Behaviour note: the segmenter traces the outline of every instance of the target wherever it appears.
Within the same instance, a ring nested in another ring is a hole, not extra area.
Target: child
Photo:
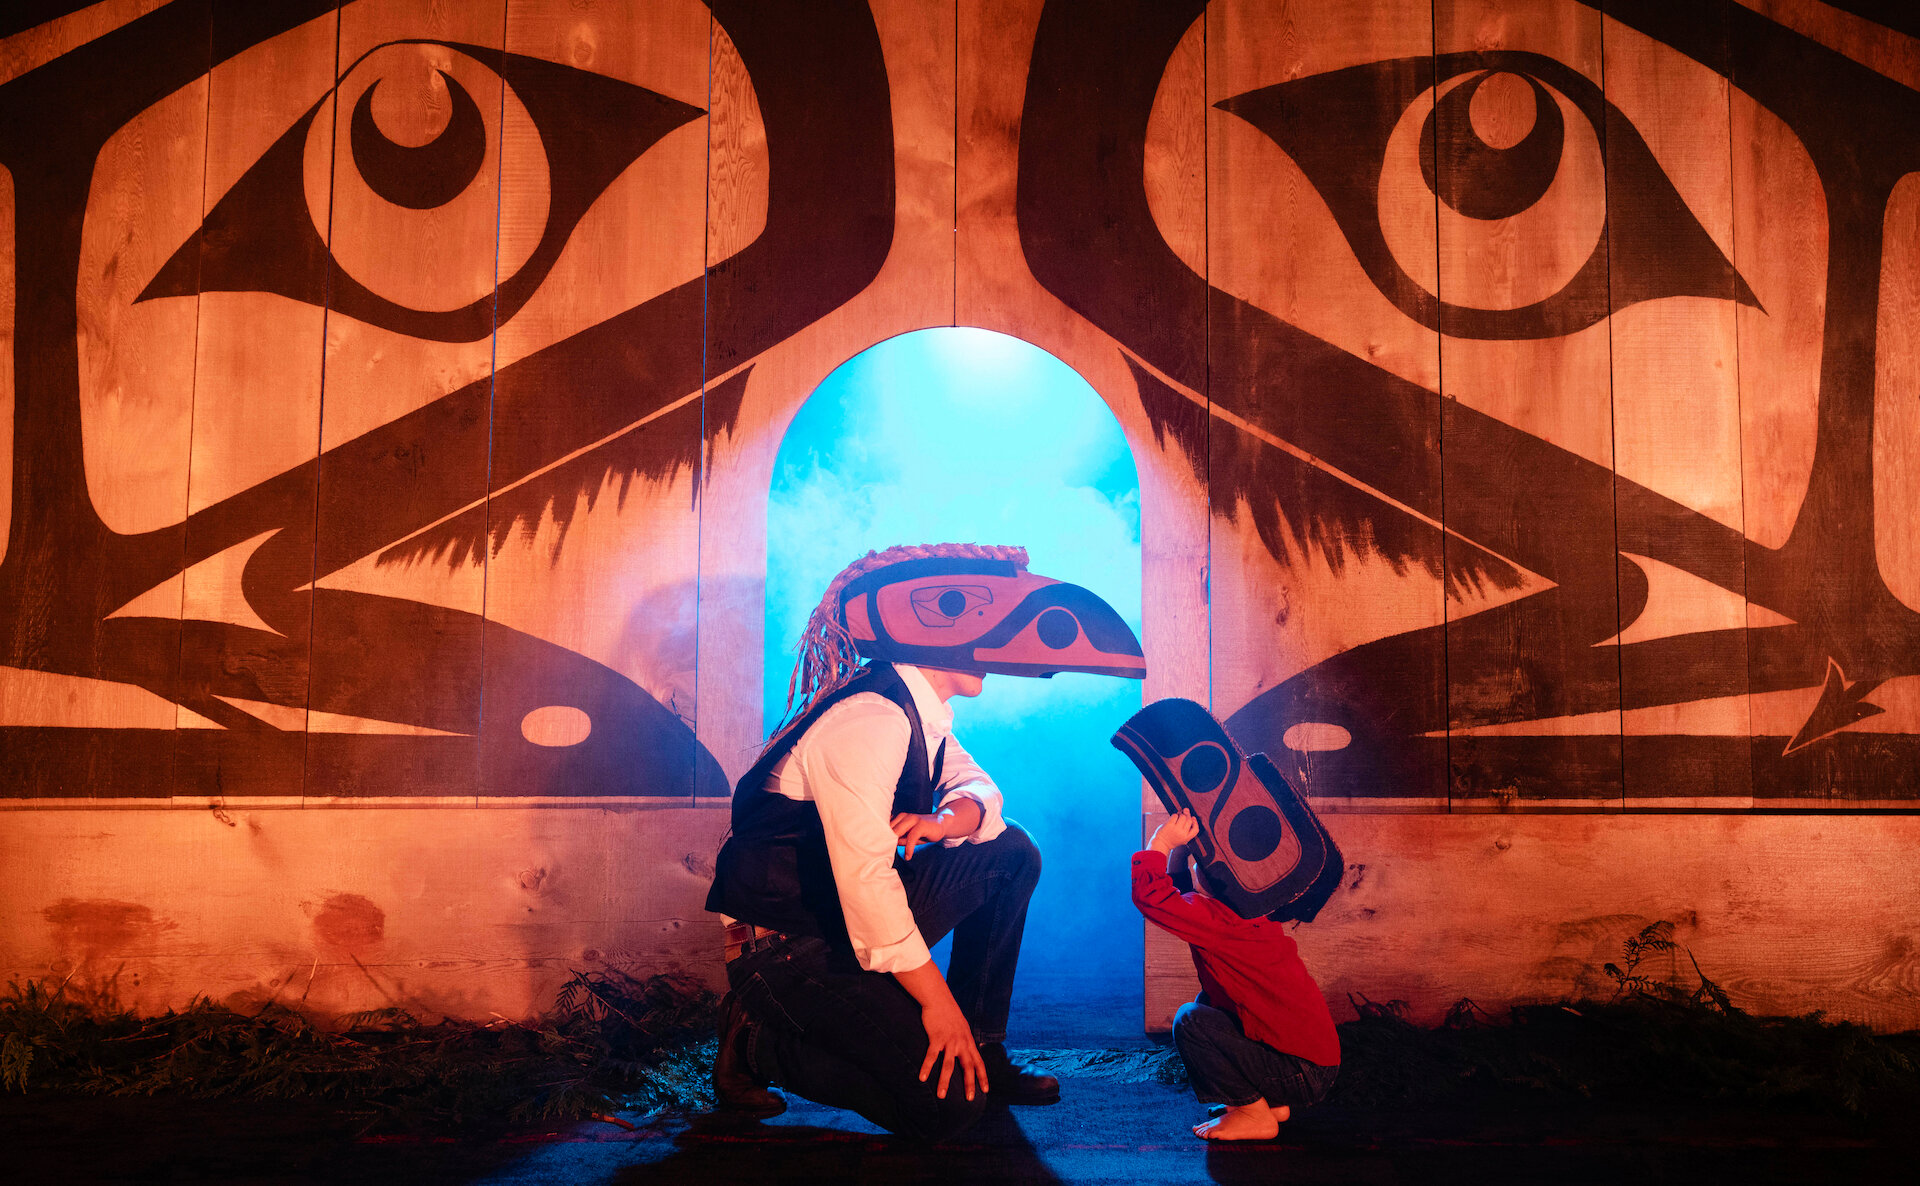
[[[1257,1140],[1274,1138],[1293,1108],[1311,1105],[1324,1097],[1337,1073],[1340,1056],[1338,1037],[1324,999],[1298,957],[1296,945],[1281,923],[1262,918],[1248,921],[1207,893],[1196,868],[1193,893],[1181,893],[1168,875],[1169,853],[1198,835],[1198,821],[1184,809],[1161,826],[1132,861],[1133,901],[1146,918],[1189,944],[1202,989],[1199,999],[1182,1006],[1173,1023],[1173,1036],[1199,1101],[1226,1106],[1222,1112],[1193,1128],[1195,1135],[1207,1140]]]

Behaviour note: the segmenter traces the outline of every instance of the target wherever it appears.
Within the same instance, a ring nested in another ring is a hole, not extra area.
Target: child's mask
[[[1112,743],[1135,762],[1169,813],[1189,808],[1200,825],[1200,833],[1188,844],[1208,891],[1243,917],[1312,920],[1338,885],[1344,864],[1340,850],[1302,797],[1263,754],[1244,755],[1222,726],[1198,703],[1173,697],[1152,703],[1128,720],[1113,736]]]

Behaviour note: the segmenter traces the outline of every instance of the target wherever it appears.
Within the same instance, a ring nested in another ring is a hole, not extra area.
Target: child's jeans
[[[1173,1022],[1173,1038],[1186,1066],[1193,1089],[1200,1102],[1242,1106],[1263,1098],[1271,1106],[1287,1105],[1297,1109],[1317,1102],[1325,1096],[1337,1074],[1338,1066],[1322,1066],[1282,1052],[1247,1036],[1235,1015],[1191,1001],[1180,1009]]]

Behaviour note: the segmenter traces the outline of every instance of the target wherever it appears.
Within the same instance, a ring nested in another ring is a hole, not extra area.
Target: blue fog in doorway
[[[830,579],[863,552],[900,543],[962,541],[1026,546],[1035,570],[1097,591],[1139,632],[1141,589],[1139,492],[1136,468],[1118,423],[1100,396],[1066,363],[1020,339],[979,329],[945,328],[913,332],[876,345],[833,371],[795,416],[776,458],[769,508],[765,705],[768,728],[783,715],[794,641]],[[1022,989],[1122,1012],[1110,1024],[1138,1034],[1142,926],[1128,899],[1128,856],[1139,844],[1140,779],[1107,738],[1141,704],[1139,682],[1064,673],[1048,681],[990,676],[981,698],[955,702],[957,735],[1004,789],[1008,814],[1033,833],[1044,854],[1044,874],[1031,910],[1022,954]]]

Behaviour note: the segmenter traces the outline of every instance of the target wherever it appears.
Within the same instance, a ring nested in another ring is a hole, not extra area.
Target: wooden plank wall
[[[1146,695],[1201,699],[1339,819],[1357,882],[1302,939],[1335,989],[1437,1006],[1455,989],[1484,1003],[1588,988],[1575,968],[1634,921],[1673,914],[1758,1003],[1920,1024],[1899,899],[1854,908],[1836,957],[1766,974],[1765,938],[1738,918],[1783,915],[1810,944],[1850,845],[1882,886],[1912,885],[1907,831],[1920,791],[1919,363],[1920,37],[1812,0],[1420,0],[826,0],[816,5],[588,0],[177,0],[94,6],[0,39],[0,797],[7,970],[143,968],[139,1001],[265,992],[378,956],[389,977],[308,984],[316,1009],[413,999],[438,1009],[536,1008],[566,961],[712,968],[697,890],[730,784],[759,743],[767,485],[786,425],[834,367],[893,334],[960,324],[1017,335],[1065,359],[1108,400],[1140,472]],[[1149,937],[1147,1022],[1158,1025],[1189,985],[1178,946]]]
[[[47,886],[51,895],[11,893],[0,917],[0,965],[19,974],[58,970],[78,992],[154,1012],[200,995],[242,1006],[277,1000],[328,1016],[397,1004],[429,1014],[530,1016],[545,1008],[573,969],[612,967],[638,975],[684,967],[720,987],[719,924],[701,910],[723,813],[676,808],[564,809],[494,805],[473,809],[418,807],[200,810],[47,810],[14,813],[0,836],[8,887]]]
[[[218,811],[48,809],[11,813],[0,837],[8,894],[0,903],[0,965],[18,974],[56,974],[84,993],[115,993],[125,1004],[154,1011],[203,994],[244,1006],[277,999],[328,1015],[399,1004],[427,1013],[524,1016],[545,1007],[571,970],[610,966],[638,974],[683,967],[719,986],[718,924],[700,909],[724,812],[678,807],[569,808],[496,806],[468,809],[358,806],[320,810],[245,808]],[[1908,815],[1338,813],[1327,822],[1354,863],[1322,917],[1295,933],[1304,957],[1341,1017],[1352,1015],[1345,993],[1405,1002],[1429,1024],[1463,995],[1488,1008],[1608,990],[1601,969],[1642,926],[1662,918],[1742,1006],[1764,1013],[1827,1009],[1829,1016],[1895,1030],[1920,1026],[1920,962],[1911,939],[1920,820]],[[1170,944],[1166,960],[1148,960],[1145,986],[1160,1030],[1193,988],[1185,952]]]
[[[304,787],[312,625],[310,598],[291,593],[314,581],[314,490],[307,483],[291,483],[273,499],[279,532],[266,522],[225,523],[205,512],[280,473],[312,464],[319,451],[326,343],[326,308],[257,291],[228,291],[218,284],[198,297],[201,312],[193,386],[192,451],[187,467],[186,568],[180,575],[181,665],[173,796],[270,795],[281,788]],[[323,267],[333,163],[330,155],[316,155],[312,183],[292,192],[239,184],[290,127],[300,121],[337,73],[338,17],[327,11],[265,44],[246,46],[215,67],[210,76],[208,147],[201,190],[201,222],[214,215],[243,225],[306,218],[316,197],[323,211],[297,262],[308,270]],[[193,267],[219,275],[229,260],[219,243],[194,243]],[[215,18],[214,36],[225,38],[232,23],[224,12]],[[260,387],[261,373],[273,375],[271,388]],[[243,745],[226,744],[232,734],[245,735]]]

